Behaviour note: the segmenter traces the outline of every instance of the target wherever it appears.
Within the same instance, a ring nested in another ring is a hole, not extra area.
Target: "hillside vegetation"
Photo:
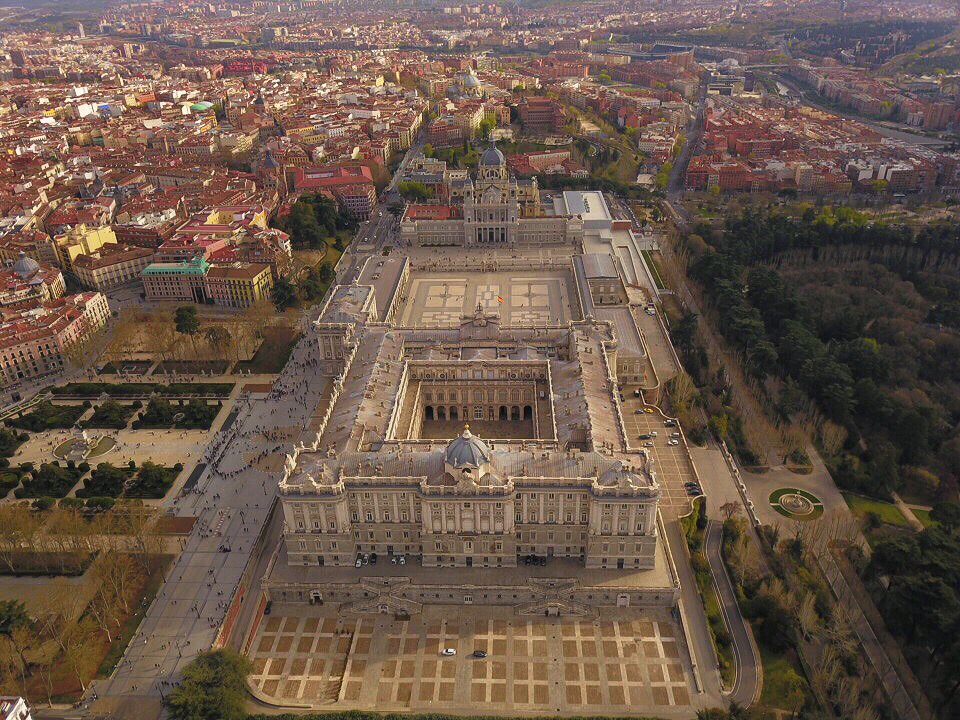
[[[728,344],[741,353],[745,370],[758,382],[777,423],[805,424],[815,431],[835,479],[843,487],[884,497],[896,489],[913,498],[955,499],[960,456],[960,228],[945,223],[912,228],[870,223],[863,214],[844,208],[817,211],[812,208],[798,218],[770,210],[749,210],[729,217],[719,226],[702,225],[685,238],[690,276],[699,283]]]

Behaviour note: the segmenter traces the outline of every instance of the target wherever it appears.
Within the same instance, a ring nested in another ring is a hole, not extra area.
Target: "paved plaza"
[[[468,275],[443,272],[418,272],[412,278],[400,319],[400,324],[409,327],[456,327],[464,314],[472,314],[479,303],[485,310],[499,312],[504,325],[555,325],[569,322],[572,318],[571,281],[569,274],[560,271],[481,272]]]
[[[277,479],[275,470],[324,401],[330,381],[316,372],[310,346],[317,341],[308,335],[299,342],[269,394],[259,399],[239,399],[237,421],[215,433],[200,458],[202,467],[196,487],[179,497],[168,496],[166,504],[177,516],[198,517],[198,522],[112,676],[93,685],[101,698],[91,710],[115,718],[141,718],[147,701],[151,708],[196,654],[210,648],[219,635],[242,574],[273,506]],[[262,562],[269,554],[253,560]],[[228,545],[230,552],[219,550]]]
[[[338,710],[375,707],[379,710],[431,710],[441,702],[444,708],[473,713],[656,714],[692,714],[689,659],[679,629],[665,610],[621,611],[597,621],[572,618],[522,618],[511,611],[492,607],[436,607],[408,621],[378,617],[342,618],[317,606],[279,605],[261,623],[249,653],[254,669],[250,682],[259,692],[278,703],[334,707]],[[440,656],[445,647],[458,652],[453,658]],[[470,656],[477,649],[489,654],[483,660]]]

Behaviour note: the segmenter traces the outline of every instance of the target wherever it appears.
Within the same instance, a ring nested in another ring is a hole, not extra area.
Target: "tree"
[[[719,509],[726,519],[729,519],[738,514],[742,509],[741,503],[738,501],[729,501],[721,505]]]
[[[30,620],[23,602],[15,600],[0,600],[0,634],[9,638],[16,628],[29,625]]]
[[[166,698],[166,707],[172,720],[242,720],[247,717],[246,706],[246,677],[251,670],[251,664],[246,658],[230,649],[202,653],[184,669],[181,682]]]
[[[281,276],[274,284],[271,293],[271,299],[278,311],[282,311],[294,307],[299,303],[299,299],[296,288],[286,276]]]
[[[328,287],[333,275],[329,263],[323,263],[319,269],[312,267],[308,267],[303,275],[300,279],[297,285],[299,296],[304,300],[308,302],[312,302],[322,297]]]
[[[953,530],[960,526],[960,505],[956,502],[943,502],[935,505],[931,511],[930,517],[937,522],[947,530]]]
[[[433,194],[432,190],[422,183],[415,181],[401,181],[397,187],[398,192],[409,202],[423,202],[429,199]]]
[[[186,305],[177,307],[174,317],[174,324],[177,333],[188,336],[194,348],[194,352],[196,356],[196,343],[195,339],[200,327],[200,321],[197,310],[196,305]]]
[[[63,651],[64,661],[73,673],[81,687],[82,691],[86,692],[86,682],[95,666],[95,655],[89,647],[95,633],[95,629],[91,620],[87,617],[82,617],[75,622],[70,623],[67,631],[63,637],[64,646]]]
[[[328,284],[332,283],[336,276],[334,269],[329,262],[323,262],[319,270],[319,275],[321,282]]]
[[[919,544],[914,536],[906,536],[896,535],[876,543],[873,551],[868,569],[869,573],[875,576],[883,575],[893,578],[916,566],[921,556]]]
[[[202,333],[210,346],[216,353],[218,358],[224,358],[232,344],[232,337],[230,331],[225,327],[221,325],[214,325],[207,328]]]

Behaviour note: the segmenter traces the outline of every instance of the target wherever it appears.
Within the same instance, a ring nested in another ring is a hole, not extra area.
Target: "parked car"
[[[639,439],[642,440],[647,440],[652,439],[653,436],[649,433],[644,433],[639,435]]]
[[[666,419],[664,423],[665,427],[675,427],[676,425],[676,421],[672,419]]]
[[[374,553],[371,553],[369,559],[370,565],[376,565],[377,561],[377,555],[374,551]]]
[[[406,559],[405,555],[401,555],[399,558],[399,565],[405,565],[406,563]]]
[[[654,447],[654,443],[651,441],[646,441],[643,443],[643,447]]]
[[[355,563],[355,567],[358,568],[362,567],[363,564],[362,559],[358,557]]]
[[[447,657],[451,657],[456,655],[456,649],[452,648],[443,648],[440,654]]]
[[[265,606],[264,609],[264,615],[270,615],[272,610],[272,601],[268,601]]]
[[[487,657],[487,653],[485,651],[481,650],[475,650],[472,654],[474,658],[477,658],[482,659]]]
[[[679,440],[675,439],[671,439],[667,442],[669,446],[678,446],[679,444]]]

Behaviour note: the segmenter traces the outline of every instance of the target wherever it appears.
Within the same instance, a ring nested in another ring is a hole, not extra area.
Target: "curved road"
[[[704,548],[711,570],[725,624],[731,637],[734,654],[736,677],[733,688],[728,694],[729,699],[743,706],[749,706],[759,699],[761,688],[762,666],[757,647],[738,606],[735,590],[728,575],[721,556],[722,532],[722,524],[711,519],[708,524]]]

